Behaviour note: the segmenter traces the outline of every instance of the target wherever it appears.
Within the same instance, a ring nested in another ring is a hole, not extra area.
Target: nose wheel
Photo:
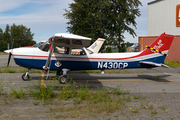
[[[28,81],[30,77],[29,74],[24,73],[22,76],[23,81]]]
[[[28,68],[27,72],[22,75],[22,77],[23,81],[28,81],[30,77],[29,74],[29,70]]]

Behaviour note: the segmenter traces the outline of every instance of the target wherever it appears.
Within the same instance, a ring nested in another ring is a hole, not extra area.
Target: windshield
[[[38,44],[34,44],[33,47],[38,47],[40,45]]]
[[[38,46],[38,48],[44,51],[48,51],[49,49],[49,43],[48,42],[49,41],[45,42]]]

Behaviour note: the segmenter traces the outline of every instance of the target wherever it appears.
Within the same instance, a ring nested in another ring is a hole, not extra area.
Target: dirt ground
[[[179,120],[180,118],[180,94],[178,93],[171,94],[154,93],[156,94],[150,93],[152,94],[140,94],[141,98],[137,100],[133,100],[132,102],[126,102],[126,107],[119,111],[116,111],[112,113],[109,113],[93,114],[93,116],[89,115],[87,116],[79,115],[78,111],[76,111],[78,115],[77,118],[72,112],[73,116],[71,116],[71,110],[67,117],[62,115],[66,113],[58,112],[53,112],[49,109],[52,107],[62,106],[66,107],[67,105],[72,106],[73,100],[66,100],[58,101],[59,105],[56,100],[49,102],[51,103],[46,104],[41,100],[34,100],[34,99],[30,97],[26,97],[25,99],[20,99],[6,98],[1,96],[0,99],[0,119],[3,120],[43,120],[64,119],[100,119],[105,120],[103,119],[110,120],[128,120],[126,119],[133,120]],[[149,105],[150,104],[154,105],[152,110],[143,108],[144,105],[144,107]],[[130,111],[130,108],[138,110],[138,113],[134,113]],[[158,113],[154,115],[151,112],[155,110]],[[166,110],[159,108],[162,107],[165,106]],[[131,98],[135,94],[130,94]],[[38,105],[34,104],[38,102]],[[60,114],[63,116],[58,116]]]

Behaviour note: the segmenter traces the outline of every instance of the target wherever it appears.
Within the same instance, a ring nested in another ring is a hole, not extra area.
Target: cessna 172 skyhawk
[[[20,66],[28,68],[28,70],[32,68],[35,69],[56,71],[60,75],[58,79],[60,83],[65,83],[67,80],[67,71],[84,70],[100,70],[111,69],[144,68],[148,68],[164,66],[165,68],[169,66],[164,65],[164,61],[167,55],[169,49],[174,38],[174,36],[163,33],[151,44],[142,52],[120,53],[93,53],[92,49],[93,50],[97,45],[91,46],[91,50],[84,48],[88,46],[91,42],[91,38],[89,38],[77,35],[69,34],[57,33],[53,37],[49,38],[47,42],[42,44],[38,48],[30,47],[25,47],[13,49],[11,53],[13,56],[16,63]],[[29,80],[29,75],[28,71],[22,75],[22,80]],[[73,49],[82,49],[78,54],[73,54]]]

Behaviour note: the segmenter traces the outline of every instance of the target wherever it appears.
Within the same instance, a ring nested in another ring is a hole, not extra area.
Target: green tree
[[[3,40],[3,31],[0,27],[0,40]]]
[[[128,41],[126,44],[126,47],[130,47],[130,43]]]
[[[106,49],[106,53],[111,53],[112,51],[112,49],[109,45]]]
[[[105,38],[106,40],[106,44],[112,44],[120,46],[124,41],[124,32],[127,32],[134,37],[137,35],[132,27],[136,28],[137,22],[136,24],[135,18],[140,16],[140,12],[138,7],[142,4],[139,0],[90,0],[86,1],[80,0],[74,0],[74,3],[69,4],[69,10],[65,9],[65,13],[64,15],[66,19],[69,19],[67,30],[67,31],[71,33],[85,36],[93,38],[94,40],[100,37]]]
[[[120,52],[125,52],[126,50],[125,43],[124,42],[119,46],[118,47]]]
[[[7,49],[7,44],[10,44],[10,49],[11,47],[13,39],[14,41],[13,49],[14,48],[26,46],[30,46],[36,43],[33,39],[34,34],[32,33],[31,32],[30,28],[25,27],[27,26],[12,24],[14,25],[10,26],[7,24],[4,33],[3,31],[0,27],[0,51],[3,51]]]
[[[8,42],[4,41],[3,37],[4,39],[3,31],[0,27],[0,51],[4,51],[3,50],[8,48],[4,48],[8,45],[5,44]]]
[[[8,43],[12,42],[11,41],[10,28],[9,24],[7,24],[3,35],[4,38],[2,39]]]
[[[70,33],[77,34],[89,37],[96,39],[99,37],[105,37],[103,31],[104,31],[102,27],[101,17],[103,14],[98,10],[103,6],[99,6],[100,3],[105,3],[100,0],[90,0],[86,1],[80,0],[74,0],[75,3],[70,4],[70,10],[66,10],[65,8],[66,13],[64,15],[66,19],[69,19],[69,23],[68,21],[67,24],[71,25],[67,27],[67,29]]]
[[[15,42],[14,43],[14,47],[17,47],[28,46],[32,45],[36,43],[37,42],[33,41],[33,36],[35,35],[31,33],[30,28],[26,28],[26,26],[20,25],[16,26],[18,25],[13,24],[11,27],[10,34],[11,32],[11,37],[13,38]]]

